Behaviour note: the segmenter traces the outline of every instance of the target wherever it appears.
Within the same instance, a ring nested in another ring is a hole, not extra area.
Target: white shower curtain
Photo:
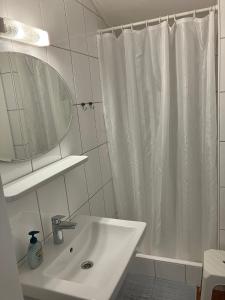
[[[217,191],[216,142],[217,136],[216,113],[215,54],[214,12],[210,12],[209,16],[200,19],[191,17],[179,20],[171,27],[165,22],[138,31],[130,29],[124,30],[118,38],[112,33],[98,35],[98,42],[103,90],[105,116],[118,212],[120,218],[144,221],[148,224],[142,247],[142,251],[148,254],[194,260],[201,260],[204,249],[217,247]]]

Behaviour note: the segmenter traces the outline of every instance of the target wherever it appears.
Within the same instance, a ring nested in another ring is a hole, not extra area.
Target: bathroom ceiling
[[[153,18],[166,15],[207,7],[216,4],[217,0],[93,0],[98,10],[107,23],[111,26],[125,24]]]

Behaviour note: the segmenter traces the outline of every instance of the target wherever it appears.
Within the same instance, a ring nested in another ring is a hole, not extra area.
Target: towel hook
[[[87,110],[86,103],[81,103],[81,106],[84,111],[86,111]]]

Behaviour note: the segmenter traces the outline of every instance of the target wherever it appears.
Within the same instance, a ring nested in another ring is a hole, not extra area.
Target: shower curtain
[[[119,218],[144,221],[148,224],[141,250],[145,254],[201,261],[204,249],[217,247],[217,145],[215,62],[215,28],[214,12],[203,18],[185,18],[176,21],[171,28],[166,21],[160,24],[149,26],[141,30],[125,29],[117,38],[113,32],[98,35],[98,44],[104,103],[104,109],[118,213]]]

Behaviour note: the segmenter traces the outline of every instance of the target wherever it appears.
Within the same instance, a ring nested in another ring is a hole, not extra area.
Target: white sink
[[[78,216],[75,220],[78,224],[75,230],[64,230],[64,244],[60,245],[54,245],[52,239],[47,242],[44,248],[44,261],[38,269],[31,271],[25,263],[20,269],[20,274],[21,282],[23,287],[24,295],[36,298],[42,300],[70,300],[75,299],[106,300],[115,298],[117,288],[121,281],[138,243],[144,231],[146,224],[142,222],[129,221],[85,216]],[[82,269],[82,263],[87,267],[93,266],[88,269]]]

